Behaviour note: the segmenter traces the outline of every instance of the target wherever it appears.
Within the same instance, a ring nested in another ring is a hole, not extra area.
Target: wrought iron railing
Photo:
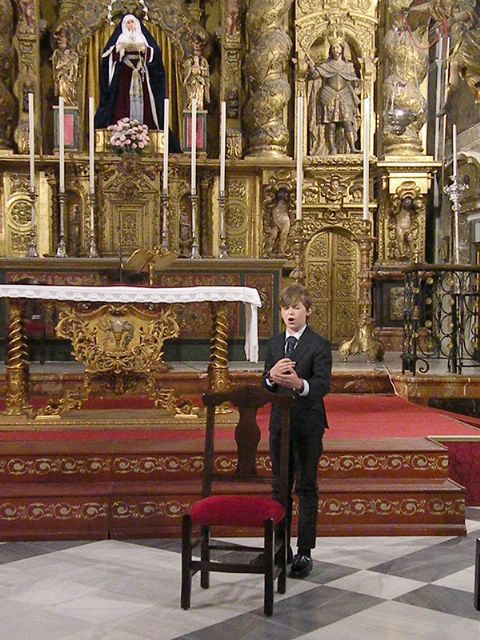
[[[402,368],[403,372],[410,371],[415,375],[416,371],[423,373],[429,371],[432,360],[444,360],[450,373],[461,374],[464,367],[480,366],[480,267],[453,265],[439,265],[417,264],[405,270],[404,333],[403,337]]]

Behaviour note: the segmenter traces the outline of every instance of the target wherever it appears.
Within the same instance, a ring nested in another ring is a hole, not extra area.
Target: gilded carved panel
[[[228,179],[226,185],[227,197],[225,211],[225,224],[228,250],[230,257],[254,257],[253,240],[254,236],[253,232],[253,197],[249,178],[243,177]]]
[[[101,203],[98,222],[99,248],[101,255],[116,255],[120,252],[127,256],[139,248],[149,249],[159,243],[160,235],[160,197],[159,174],[154,165],[144,162],[132,153],[133,157],[125,158],[118,162],[111,162],[99,167],[100,173],[100,192]]]
[[[325,335],[335,344],[337,344],[354,333],[358,312],[358,261],[356,243],[352,238],[330,230],[326,230],[317,234],[309,243],[306,254],[306,284],[314,300],[314,314],[312,314],[312,326]]]
[[[24,176],[17,174],[10,175],[6,174],[4,177],[6,204],[5,227],[4,226],[5,238],[5,254],[18,257],[24,257],[27,252],[30,240],[31,222],[31,202],[28,190],[28,179]]]

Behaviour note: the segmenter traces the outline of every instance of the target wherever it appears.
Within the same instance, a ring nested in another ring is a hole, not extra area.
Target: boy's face
[[[281,307],[281,317],[287,329],[290,333],[295,333],[301,329],[306,325],[307,319],[312,310],[306,308],[302,302],[298,302],[285,307]]]

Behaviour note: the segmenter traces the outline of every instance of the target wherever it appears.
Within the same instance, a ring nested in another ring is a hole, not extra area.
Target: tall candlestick
[[[225,193],[225,184],[226,162],[226,102],[222,100],[221,105],[220,132],[220,184],[219,188],[221,193]]]
[[[59,117],[58,126],[59,148],[59,189],[60,193],[65,193],[65,152],[64,117],[64,99],[61,95],[59,98]]]
[[[363,120],[363,220],[367,221],[370,219],[369,206],[369,152],[370,130],[370,96],[366,95],[364,99]]]
[[[32,192],[35,191],[35,142],[34,119],[34,94],[30,92],[28,94],[28,110],[29,132],[29,155],[30,177],[30,189]]]
[[[89,190],[92,195],[95,193],[94,166],[94,139],[95,135],[94,128],[94,98],[89,96]]]
[[[226,182],[225,178],[226,170],[226,101],[221,101],[220,124],[220,156],[219,201],[220,245],[219,243],[219,258],[228,258],[228,251],[225,232],[225,216],[226,194],[225,196]]]
[[[297,139],[296,162],[296,220],[302,220],[302,204],[303,182],[303,96],[299,95],[297,99]]]
[[[457,125],[453,123],[452,132],[452,148],[453,170],[453,177],[456,181],[458,178],[458,172],[457,149]]]
[[[164,104],[164,121],[163,125],[164,133],[164,143],[163,166],[163,191],[166,192],[168,191],[168,165],[169,157],[168,159],[169,151],[169,99],[165,97]]]
[[[197,126],[197,101],[193,98],[191,108],[191,190],[192,194],[196,194],[196,166]]]

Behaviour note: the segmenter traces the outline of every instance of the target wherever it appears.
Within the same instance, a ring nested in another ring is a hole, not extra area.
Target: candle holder
[[[305,247],[308,242],[307,238],[305,238],[302,219],[295,219],[293,228],[292,243],[292,253],[295,265],[289,276],[295,283],[304,285],[306,278],[304,264],[304,253]]]
[[[89,258],[96,258],[101,257],[97,249],[96,244],[95,237],[96,233],[95,226],[95,193],[92,191],[90,191],[89,196],[89,203],[90,225],[89,250],[88,254]]]
[[[226,199],[226,195],[225,191],[220,191],[218,200],[219,204],[220,226],[220,237],[219,254],[219,258],[229,258],[228,249],[226,240],[225,229],[225,215]]]
[[[168,228],[169,208],[169,194],[167,189],[163,189],[161,196],[162,218],[161,241],[161,245],[163,249],[168,250],[169,248],[169,232]]]
[[[33,258],[38,258],[37,245],[37,233],[36,210],[36,193],[35,188],[36,187],[32,186],[29,192],[31,204],[31,226],[29,247],[28,248],[26,257]]]
[[[65,205],[66,195],[64,191],[60,191],[58,194],[59,210],[59,239],[56,252],[56,257],[60,258],[64,258],[68,257],[67,255],[65,242],[64,221]]]
[[[452,184],[448,185],[444,187],[444,193],[449,197],[453,213],[454,223],[452,261],[458,265],[460,261],[459,234],[459,218],[462,206],[461,203],[463,199],[465,191],[470,187],[462,181],[458,179],[456,172],[451,178]]]
[[[359,314],[358,323],[353,338],[342,343],[339,349],[339,354],[342,361],[346,361],[349,356],[361,353],[366,353],[368,362],[382,361],[384,354],[384,344],[375,336],[375,326],[372,314],[372,300],[371,296],[372,284],[370,271],[373,245],[375,240],[372,234],[370,221],[364,220],[358,239],[360,251],[359,294]]]
[[[198,196],[196,190],[192,190],[190,195],[191,203],[191,214],[192,228],[192,240],[190,258],[193,259],[197,259],[201,258],[197,237],[196,224],[197,219],[198,205]]]

